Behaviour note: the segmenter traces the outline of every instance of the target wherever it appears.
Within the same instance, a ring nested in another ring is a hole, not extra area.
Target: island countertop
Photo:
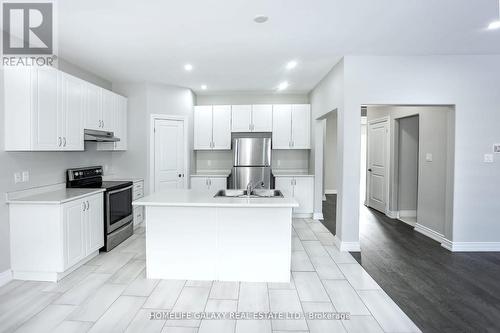
[[[202,191],[186,189],[177,189],[158,192],[132,202],[134,206],[154,206],[177,207],[242,207],[249,208],[254,207],[258,208],[273,207],[298,207],[298,203],[295,199],[286,197],[282,198],[232,198],[222,197],[214,198],[213,194],[206,191]]]

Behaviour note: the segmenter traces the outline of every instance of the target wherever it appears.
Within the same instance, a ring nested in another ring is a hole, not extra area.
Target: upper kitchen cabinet
[[[272,105],[232,105],[232,132],[272,132]]]
[[[116,110],[115,105],[116,99],[115,96],[117,95],[110,91],[105,89],[101,89],[102,97],[102,126],[101,130],[114,132],[115,128],[115,114]]]
[[[90,83],[85,83],[85,109],[84,116],[85,114],[84,127],[85,129],[102,130],[103,119],[102,118],[102,88],[99,87]]]
[[[114,132],[114,136],[120,139],[120,141],[115,142],[97,143],[97,150],[118,151],[123,151],[127,150],[127,99],[120,95],[107,91],[106,92],[107,97],[103,98],[103,101],[110,99],[112,101],[106,101],[103,105],[103,111],[106,107],[105,113],[110,116],[103,117],[103,124],[107,123],[111,125],[107,129],[103,128],[99,129]]]
[[[43,68],[4,68],[5,88],[5,151],[46,151],[69,150],[83,150],[83,117],[84,93],[82,81],[69,75],[52,68],[43,67]]]
[[[311,114],[310,105],[306,104],[300,104],[296,105],[273,105],[272,122],[273,132],[272,141],[273,145],[273,149],[310,149],[310,120]]]
[[[231,106],[227,105],[222,105],[220,106],[195,106],[194,113],[194,150],[231,150]]]

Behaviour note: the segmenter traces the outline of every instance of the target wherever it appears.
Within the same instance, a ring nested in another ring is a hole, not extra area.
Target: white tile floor
[[[364,270],[349,253],[340,252],[333,244],[333,237],[320,222],[307,219],[295,219],[292,243],[292,278],[290,283],[261,283],[161,280],[149,280],[145,278],[145,249],[144,228],[139,228],[134,236],[109,253],[101,254],[58,283],[13,281],[0,288],[0,332],[124,332],[200,333],[213,332],[249,333],[308,332],[420,332],[417,327]],[[264,320],[149,320],[150,311],[175,311],[214,312],[254,312],[258,311],[297,312],[351,312],[351,320],[312,320],[308,319]]]

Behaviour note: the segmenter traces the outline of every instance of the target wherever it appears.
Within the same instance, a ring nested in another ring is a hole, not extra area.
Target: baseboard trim
[[[13,279],[12,275],[12,271],[9,269],[5,271],[0,273],[0,287],[8,283]]]
[[[447,249],[452,252],[500,252],[500,242],[452,242],[446,239],[442,242],[441,246]]]
[[[399,221],[400,221],[414,228],[416,224],[416,222],[412,222],[404,220],[404,219],[405,218],[399,217]]]
[[[336,189],[325,189],[325,195],[328,194],[336,194],[338,193]]]
[[[313,219],[316,220],[322,220],[324,219],[323,214],[324,213],[314,213],[313,215]]]
[[[309,213],[296,213],[291,216],[294,218],[309,218],[313,217],[314,219],[313,214]]]
[[[347,252],[359,252],[361,251],[359,242],[345,242],[341,241],[335,234],[334,238],[334,242],[337,247],[340,251]]]
[[[387,209],[386,214],[389,218],[395,219],[399,218],[399,213],[398,211],[394,211],[388,210]]]
[[[414,230],[432,239],[441,243],[443,242],[445,238],[444,235],[437,232],[429,228],[418,223],[416,223],[415,226]]]
[[[399,213],[399,217],[417,217],[417,211],[415,210],[400,210]]]

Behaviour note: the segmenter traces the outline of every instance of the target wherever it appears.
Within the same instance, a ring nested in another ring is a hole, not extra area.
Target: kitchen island
[[[291,250],[292,209],[299,204],[291,197],[276,198],[251,198],[243,197],[233,198],[223,197],[215,198],[207,191],[187,190],[167,190],[147,196],[134,202],[133,206],[145,206],[146,244],[146,261],[147,277],[154,279],[215,280],[226,281],[271,282],[290,282]]]

